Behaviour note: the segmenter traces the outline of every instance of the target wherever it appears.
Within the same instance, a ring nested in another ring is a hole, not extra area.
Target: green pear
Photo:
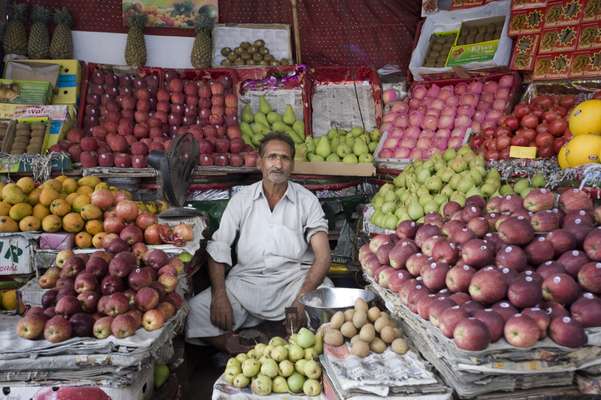
[[[263,136],[270,132],[270,130],[269,126],[258,122],[256,122],[250,125],[255,135],[259,135]]]
[[[354,144],[353,145],[353,151],[354,155],[359,156],[363,154],[369,153],[369,149],[364,141],[360,140],[355,140]]]
[[[474,187],[474,181],[468,176],[464,176],[461,180],[457,186],[457,190],[465,194],[466,193],[473,187]]]
[[[327,157],[325,161],[330,162],[340,162],[340,159],[336,153],[332,153]]]
[[[342,143],[338,145],[336,149],[336,152],[339,157],[344,158],[344,157],[352,152],[352,150],[350,146],[344,143]]]
[[[288,126],[284,124],[285,133],[289,135],[293,140],[294,142],[299,144],[304,142],[304,137],[297,134],[293,129]]]
[[[359,157],[359,162],[362,163],[372,163],[374,159],[373,155],[368,153],[364,153],[366,154],[361,154]]]
[[[243,108],[242,113],[242,121],[247,124],[250,123],[254,122],[254,118],[250,104],[246,104]]]
[[[490,169],[487,174],[486,179],[491,179],[493,178],[497,180],[500,180],[501,177],[499,172],[495,169]]]
[[[408,211],[409,216],[412,220],[416,220],[424,216],[424,211],[421,205],[417,203],[409,204]]]
[[[335,138],[339,136],[339,132],[338,132],[337,128],[331,128],[326,134],[329,139],[331,139]]]
[[[304,122],[299,120],[296,120],[292,125],[292,129],[298,134],[303,137],[305,136]]]
[[[324,136],[323,136],[321,137],[320,137],[316,146],[315,153],[320,156],[324,159],[328,157],[332,152],[332,151],[328,137]]]
[[[358,160],[356,155],[354,154],[348,154],[348,155],[344,157],[342,161],[345,163],[358,163]]]
[[[483,194],[487,197],[490,197],[496,190],[495,186],[491,183],[487,182],[482,185],[480,189]]]
[[[448,201],[448,197],[445,195],[441,193],[438,194],[434,196],[434,201],[440,206],[447,203]]]
[[[431,175],[430,171],[426,168],[422,168],[418,171],[417,176],[417,182],[421,184],[422,184],[426,183],[430,178],[431,180]]]
[[[325,161],[325,159],[321,156],[316,154],[310,153],[309,152],[308,157],[309,161],[312,162],[316,162]]]
[[[277,121],[272,124],[272,130],[275,132],[281,133],[285,133],[286,131],[287,125],[280,121]]]
[[[307,152],[310,153],[314,153],[315,151],[316,146],[315,142],[312,137],[308,137],[305,141],[305,143],[307,147]]]
[[[465,196],[463,193],[456,191],[450,197],[450,201],[454,201],[461,205],[463,207],[465,204]]]
[[[391,213],[387,213],[389,214],[385,214],[383,224],[386,229],[395,230],[398,224],[398,220],[396,216]]]
[[[259,111],[265,115],[272,111],[272,108],[268,101],[266,100],[265,96],[260,96],[259,99]]]
[[[378,142],[371,142],[368,144],[368,148],[370,153],[374,153],[376,151],[378,144]]]
[[[435,200],[430,200],[432,201],[428,201],[423,207],[424,209],[424,213],[429,213],[436,212],[439,208],[439,206]]]
[[[256,112],[258,113],[255,113],[254,119],[256,123],[259,123],[268,127],[270,126],[270,124],[266,117],[266,114],[265,114],[261,112]]]
[[[506,184],[502,186],[501,187],[499,190],[500,194],[503,196],[509,195],[514,193],[513,189],[512,189],[511,185],[507,184]]]
[[[377,127],[370,132],[370,136],[371,142],[375,142],[375,143],[379,142],[381,135],[382,135],[379,129]]]
[[[350,132],[350,135],[354,137],[357,137],[363,134],[364,133],[364,129],[361,127],[353,127]]]
[[[241,133],[250,136],[254,136],[255,133],[253,131],[250,124],[246,122],[241,122],[239,126],[240,128]]]
[[[393,184],[397,187],[402,188],[405,186],[405,175],[401,173],[402,174],[397,175],[393,180]]]
[[[330,140],[330,147],[335,151],[340,144],[341,143],[339,138],[337,137]]]
[[[271,112],[269,112],[266,116],[267,120],[270,124],[274,124],[275,122],[282,121],[282,116],[279,114],[273,111]]]
[[[429,191],[432,192],[439,193],[443,186],[442,178],[435,176],[427,180],[425,184]]]
[[[545,186],[546,184],[546,180],[544,176],[544,175],[537,173],[538,174],[534,174],[531,179],[532,185],[533,187],[537,188],[541,188]]]
[[[513,189],[516,193],[520,193],[529,187],[529,182],[527,178],[521,178],[523,179],[519,179],[514,185]]]
[[[443,154],[443,159],[448,162],[454,159],[457,155],[456,151],[452,148],[448,148]]]
[[[292,126],[296,120],[296,117],[293,109],[291,105],[287,105],[287,106],[282,118],[283,121],[290,126]]]
[[[307,148],[306,144],[302,143],[303,144],[296,144],[295,147],[295,155],[294,159],[302,161],[306,160]]]

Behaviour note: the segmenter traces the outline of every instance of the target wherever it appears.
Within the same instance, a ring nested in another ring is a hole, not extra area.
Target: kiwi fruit
[[[343,344],[344,342],[344,338],[342,334],[339,330],[329,328],[331,329],[327,329],[324,335],[324,342],[329,345],[335,346],[339,346]]]
[[[389,325],[384,327],[383,327],[381,331],[380,332],[380,337],[385,343],[389,344],[393,342],[397,337],[393,327]]]
[[[391,344],[391,350],[398,354],[405,354],[408,350],[408,346],[407,341],[403,338],[396,338]]]
[[[266,54],[263,58],[266,62],[270,62],[274,60],[274,57],[270,54]]]
[[[367,313],[369,321],[374,322],[377,320],[381,313],[380,309],[378,307],[374,306],[375,307],[370,308]]]
[[[361,340],[357,340],[352,344],[351,349],[351,354],[355,355],[355,356],[363,358],[369,355],[370,348],[369,344],[366,343]]]
[[[227,60],[231,62],[233,62],[238,58],[236,53],[231,53],[227,56]]]
[[[357,334],[357,330],[353,323],[351,321],[347,321],[341,326],[340,331],[343,336],[350,339],[351,338]]]
[[[258,39],[253,42],[253,45],[258,48],[260,47],[264,47],[265,45],[265,44],[264,40],[260,39]]]
[[[371,342],[369,346],[371,351],[375,352],[376,353],[382,353],[386,350],[387,346],[385,342],[381,339],[377,337],[375,337]]]
[[[286,58],[282,58],[280,61],[280,65],[290,65],[290,61]]]
[[[248,42],[245,41],[240,43],[240,47],[243,49],[246,49],[250,47],[252,45]]]
[[[352,319],[353,325],[358,329],[360,329],[367,321],[367,314],[364,310],[360,309],[361,310],[355,310],[355,312]]]
[[[265,66],[269,65],[268,64],[267,61],[263,60],[262,60],[258,62],[258,65]]]
[[[240,57],[241,59],[246,60],[250,60],[252,56],[250,53],[244,52],[240,55]]]
[[[355,310],[351,308],[344,311],[345,322],[346,321],[352,321],[352,320]]]
[[[242,58],[237,58],[233,63],[234,65],[239,66],[244,65],[244,60],[240,59]]]
[[[365,300],[361,298],[357,298],[354,304],[354,307],[356,311],[359,310],[361,310],[367,313],[368,309],[369,309],[368,305],[365,301]]]
[[[257,53],[255,53],[252,55],[252,59],[255,61],[262,61],[263,58],[261,54]]]
[[[231,52],[232,54],[232,49],[228,47],[225,47],[221,49],[221,54],[225,57],[227,57]]]
[[[241,53],[244,51],[241,47],[237,47],[234,49],[234,53],[237,55],[243,54]]]
[[[376,335],[375,329],[373,325],[369,323],[366,323],[360,330],[359,335],[360,339],[368,343],[370,343],[375,337],[375,333]]]
[[[257,50],[255,46],[252,45],[248,47],[246,51],[251,54],[253,54],[257,52]]]
[[[279,66],[280,64],[280,62],[276,60],[274,60],[270,62],[270,65],[273,66]]]
[[[258,51],[261,55],[265,55],[269,54],[269,49],[265,47],[260,47],[259,49],[258,47]]]
[[[381,316],[375,321],[374,325],[375,329],[379,334],[381,332],[384,327],[389,325],[390,323],[390,321],[388,317],[386,316]]]
[[[342,311],[338,311],[331,317],[330,322],[330,326],[335,329],[339,329],[345,321],[345,316],[343,312]]]

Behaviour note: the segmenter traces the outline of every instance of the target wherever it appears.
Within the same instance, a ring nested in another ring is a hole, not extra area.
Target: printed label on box
[[[581,30],[578,41],[577,50],[601,48],[601,23],[595,22],[596,23],[582,25]]]
[[[508,35],[513,36],[537,33],[541,32],[543,24],[544,14],[544,8],[540,8],[536,9],[513,12],[511,16]]]
[[[499,44],[499,40],[493,40],[493,41],[457,46],[452,47],[448,57],[446,65],[449,66],[454,66],[466,64],[472,62],[483,62],[493,59]]]
[[[533,34],[531,35],[525,35],[518,37],[515,41],[510,68],[514,70],[522,70],[529,71],[533,70],[535,57],[538,51],[540,36],[539,34]]]
[[[551,2],[547,5],[544,20],[544,27],[546,28],[578,24],[582,18],[585,0],[564,0],[562,1]]]
[[[560,79],[567,78],[570,72],[572,59],[571,54],[563,53],[553,53],[555,54],[543,55],[538,55],[536,59],[533,74],[533,79],[537,80],[546,79]]]
[[[538,53],[543,54],[558,52],[571,51],[576,49],[578,42],[579,26],[576,25],[572,26],[560,27],[549,29],[545,29],[541,35]]]
[[[18,235],[8,236],[0,237],[0,275],[24,274],[31,273],[31,245],[30,241],[23,237]]]
[[[512,158],[519,158],[532,159],[536,158],[537,147],[514,146],[510,146],[510,152],[509,156]]]

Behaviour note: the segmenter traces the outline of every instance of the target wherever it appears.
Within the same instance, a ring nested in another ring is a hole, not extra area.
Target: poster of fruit
[[[147,26],[152,27],[175,28],[186,28],[190,29],[194,28],[196,19],[198,15],[203,14],[207,16],[215,22],[217,22],[218,10],[218,0],[122,0],[122,8],[123,22],[124,26],[128,26],[128,20],[130,16],[137,13],[141,13],[147,15],[148,19]]]

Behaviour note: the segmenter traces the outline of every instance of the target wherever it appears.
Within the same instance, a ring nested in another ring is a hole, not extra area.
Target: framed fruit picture
[[[137,14],[143,14],[147,16],[147,27],[193,29],[199,19],[198,16],[204,16],[208,18],[201,18],[202,21],[211,20],[216,24],[218,17],[218,0],[122,0],[122,13],[124,26],[129,26],[128,22],[130,17]]]

